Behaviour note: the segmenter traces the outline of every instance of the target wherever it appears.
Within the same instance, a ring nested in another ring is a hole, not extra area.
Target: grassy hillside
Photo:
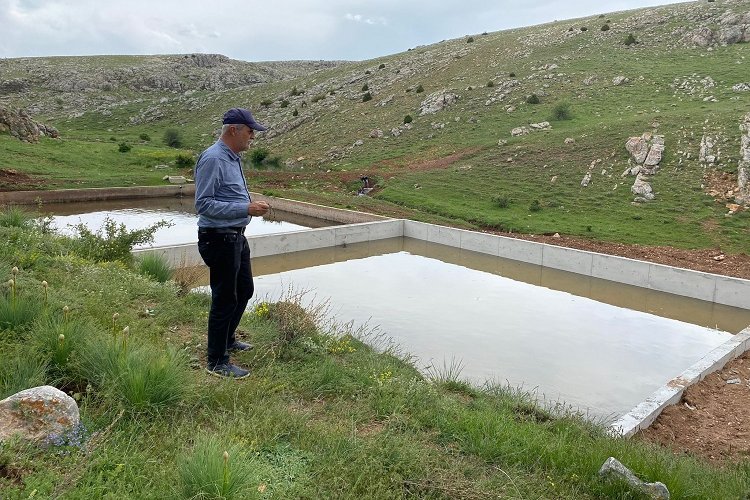
[[[716,38],[733,26],[731,13],[744,14],[750,9],[750,1],[692,3],[617,13],[493,33],[473,34],[369,61],[335,65],[311,73],[246,85],[240,76],[224,87],[208,88],[195,79],[180,77],[180,87],[135,92],[90,108],[73,111],[70,102],[81,102],[80,93],[60,94],[38,87],[6,97],[0,101],[39,110],[34,118],[59,128],[63,141],[44,140],[36,145],[19,144],[0,134],[1,167],[44,177],[54,186],[157,184],[165,172],[152,169],[156,163],[172,163],[178,152],[165,148],[160,140],[166,128],[175,127],[183,136],[185,150],[196,153],[212,142],[223,110],[233,106],[249,106],[272,131],[256,142],[279,166],[248,166],[253,189],[277,195],[387,213],[400,213],[427,220],[449,220],[463,226],[533,233],[561,233],[609,241],[694,248],[719,246],[726,252],[750,252],[747,211],[726,218],[727,189],[709,196],[716,179],[724,179],[724,187],[735,184],[740,147],[739,121],[750,109],[750,92],[733,90],[733,85],[748,82],[747,43],[697,45],[695,35],[702,28],[712,29]],[[620,177],[628,167],[627,138],[646,132],[663,135],[666,147],[660,170],[651,180],[656,197],[653,202],[633,204],[632,177]],[[431,94],[455,93],[457,101],[437,113],[420,116],[420,105]],[[705,134],[718,140],[719,158],[715,165],[702,165],[697,158]],[[0,76],[17,75],[39,60],[0,60]],[[367,198],[354,196],[362,174],[376,181],[376,190]],[[513,137],[511,129],[549,120],[551,129]],[[119,142],[133,144],[131,152],[118,153]],[[98,67],[108,65],[103,60],[80,59]],[[586,188],[580,182],[591,169],[592,181]],[[617,76],[628,77],[628,84],[614,85]],[[539,97],[539,104],[526,103],[532,93]],[[638,43],[624,44],[629,34]],[[138,58],[128,58],[128,64],[138,65]]]

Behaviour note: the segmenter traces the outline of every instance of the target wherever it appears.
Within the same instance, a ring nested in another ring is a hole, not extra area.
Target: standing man
[[[203,260],[210,270],[211,304],[208,321],[207,368],[208,373],[221,377],[241,379],[249,376],[250,371],[230,363],[229,351],[243,351],[253,348],[250,344],[238,341],[235,332],[254,290],[250,261],[249,247],[244,232],[252,216],[263,216],[270,207],[265,201],[251,202],[239,153],[248,150],[256,131],[266,131],[265,127],[255,121],[248,109],[232,108],[224,114],[220,139],[201,154],[195,168],[195,205],[198,215],[198,249]]]

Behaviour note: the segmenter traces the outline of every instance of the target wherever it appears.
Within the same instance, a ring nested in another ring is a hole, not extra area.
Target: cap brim
[[[249,124],[250,128],[251,128],[257,131],[263,132],[267,130],[267,128],[260,124],[256,122]]]

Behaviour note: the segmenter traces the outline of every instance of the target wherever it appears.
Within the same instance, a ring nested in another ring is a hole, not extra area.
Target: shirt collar
[[[240,160],[240,156],[233,151],[220,139],[217,141],[221,148],[234,160]]]

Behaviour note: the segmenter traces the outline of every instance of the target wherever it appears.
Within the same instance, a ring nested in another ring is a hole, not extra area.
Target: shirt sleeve
[[[216,193],[223,181],[222,169],[223,163],[221,159],[213,157],[200,157],[195,169],[195,207],[198,214],[217,219],[236,219],[248,216],[248,204],[244,202],[236,202],[220,201],[215,198]]]

